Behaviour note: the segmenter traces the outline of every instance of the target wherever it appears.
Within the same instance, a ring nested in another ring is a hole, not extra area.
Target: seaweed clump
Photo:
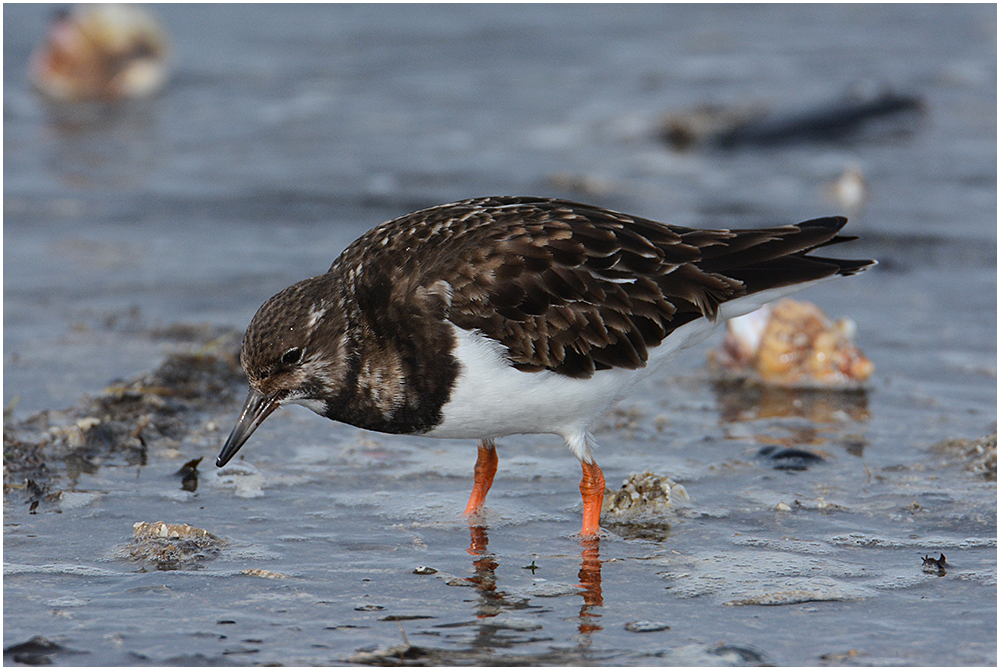
[[[58,498],[57,478],[62,474],[74,481],[81,473],[94,472],[102,464],[111,462],[145,466],[149,449],[173,448],[202,423],[207,412],[232,404],[246,382],[238,361],[239,335],[233,331],[192,352],[170,354],[156,370],[131,380],[113,382],[98,396],[85,398],[68,410],[46,410],[15,424],[5,420],[3,435],[4,459],[4,496],[16,491],[24,491],[33,510],[42,501]]]

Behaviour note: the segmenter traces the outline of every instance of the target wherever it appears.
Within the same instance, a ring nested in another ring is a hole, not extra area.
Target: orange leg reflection
[[[578,576],[581,585],[584,589],[582,594],[584,603],[580,611],[581,622],[579,626],[580,633],[586,634],[602,630],[602,626],[596,624],[601,615],[595,609],[603,605],[601,568],[602,562],[599,556],[599,539],[590,539],[580,541],[583,548],[581,566]]]
[[[479,525],[469,525],[471,539],[468,553],[474,556],[482,556],[488,550],[488,539],[486,527]]]
[[[487,618],[495,616],[499,613],[499,601],[503,601],[505,593],[496,591],[496,578],[495,571],[499,564],[493,555],[487,552],[488,544],[488,536],[484,526],[472,525],[470,529],[471,538],[468,553],[479,558],[473,561],[474,576],[465,579],[474,584],[481,597],[479,612],[476,618]]]

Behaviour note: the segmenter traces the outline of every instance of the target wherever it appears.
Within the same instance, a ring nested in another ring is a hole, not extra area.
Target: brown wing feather
[[[762,230],[695,230],[662,224],[583,204],[543,198],[483,198],[427,209],[383,224],[361,238],[340,257],[331,270],[356,268],[360,276],[382,274],[395,299],[405,300],[419,287],[445,278],[453,289],[448,319],[460,328],[477,330],[505,345],[511,363],[526,372],[548,369],[574,377],[587,378],[596,370],[617,367],[633,369],[644,366],[649,352],[677,327],[701,317],[715,318],[721,303],[748,293],[833,275],[857,272],[871,262],[830,260],[804,256],[812,248],[840,241],[836,234],[846,219],[832,218]],[[404,250],[420,247],[420,266]]]

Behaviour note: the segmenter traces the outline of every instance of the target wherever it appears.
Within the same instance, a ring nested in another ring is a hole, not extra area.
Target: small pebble
[[[652,621],[637,621],[626,623],[624,627],[627,631],[635,633],[640,633],[655,632],[669,630],[670,626],[664,623]]]
[[[251,576],[269,579],[284,579],[288,578],[288,575],[264,569],[256,568],[248,569],[241,570],[239,574],[249,576]]]

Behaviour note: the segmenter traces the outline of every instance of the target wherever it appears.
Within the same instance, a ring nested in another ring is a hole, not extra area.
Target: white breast
[[[608,409],[627,385],[634,371],[612,370],[598,372],[590,380],[573,379],[550,371],[524,372],[514,369],[505,358],[503,345],[476,332],[454,328],[457,342],[455,353],[461,364],[461,370],[450,399],[443,407],[444,422],[427,435],[435,437],[460,438],[489,438],[522,433],[553,433],[564,435],[585,430],[595,418]]]

